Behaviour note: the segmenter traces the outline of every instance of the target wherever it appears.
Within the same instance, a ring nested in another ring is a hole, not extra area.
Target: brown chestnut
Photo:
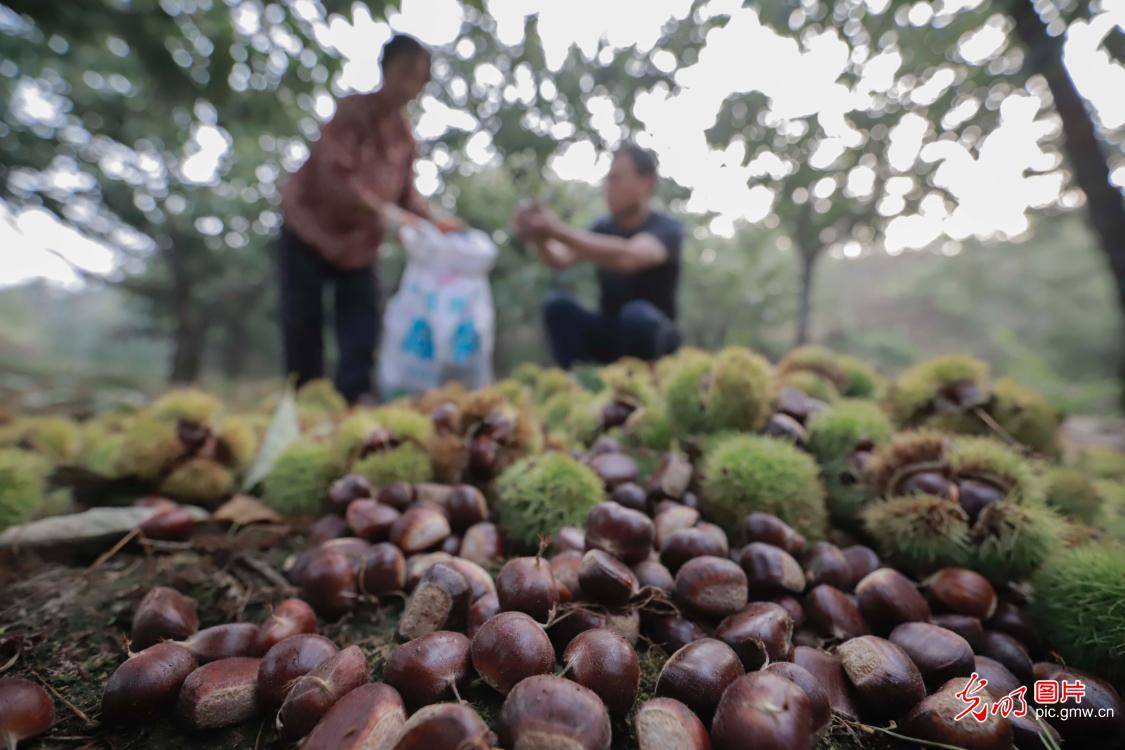
[[[359,569],[358,582],[359,588],[363,593],[378,596],[404,590],[406,583],[406,559],[399,548],[388,542],[381,542],[372,545],[364,557]]]
[[[1114,738],[1120,747],[1121,738],[1125,736],[1125,706],[1120,695],[1110,683],[1080,670],[1046,662],[1038,662],[1033,667],[1033,679],[1069,683],[1080,682],[1085,689],[1080,703],[1073,697],[1059,702],[1058,707],[1074,710],[1079,704],[1083,712],[1071,714],[1068,718],[1048,716],[1048,720],[1061,736],[1067,748],[1072,743],[1077,746],[1096,747],[1113,747]],[[1061,697],[1063,687],[1060,683],[1058,691]]]
[[[678,499],[684,496],[690,484],[693,473],[693,466],[689,458],[686,454],[678,452],[669,452],[663,456],[660,463],[650,476],[646,485],[646,489],[650,496]]]
[[[627,508],[646,513],[648,512],[648,496],[644,489],[639,485],[633,482],[626,482],[615,486],[611,494],[613,501]]]
[[[342,512],[349,507],[354,500],[362,498],[372,498],[374,493],[369,481],[365,476],[358,474],[348,474],[336,480],[329,486],[328,496],[331,507],[338,512]]]
[[[233,657],[218,660],[202,666],[191,673],[184,681],[177,700],[177,712],[182,720],[193,730],[207,730],[236,725],[248,720],[256,714],[260,707],[257,690],[260,659],[244,657]]]
[[[443,513],[430,507],[415,505],[406,509],[394,523],[391,529],[389,539],[407,554],[421,552],[439,545],[452,532],[449,522]]]
[[[798,562],[787,552],[779,547],[760,542],[751,542],[739,553],[739,563],[746,575],[749,594],[756,599],[769,597],[789,593],[799,594],[804,590],[806,583],[805,575]]]
[[[501,746],[513,748],[566,748],[570,750],[609,750],[611,739],[611,726],[608,711],[595,693],[573,681],[543,674],[529,677],[521,681],[509,692],[500,712],[499,731]]]
[[[645,559],[651,554],[655,535],[655,528],[651,519],[642,512],[630,509],[613,502],[602,502],[592,508],[587,515],[585,527],[585,541],[587,550],[597,549],[605,552],[628,564],[633,564]]]
[[[362,498],[354,501],[348,505],[345,518],[349,527],[356,536],[372,542],[382,542],[388,540],[392,528],[399,519],[401,515],[398,511],[387,505],[381,504],[372,499]]]
[[[792,649],[793,621],[781,606],[770,602],[752,602],[744,609],[725,618],[716,628],[715,637],[729,645],[739,657],[745,670],[749,672],[758,670],[770,662],[788,660]]]
[[[495,585],[491,576],[486,570],[476,563],[462,558],[454,557],[447,564],[462,574],[470,588],[470,602],[474,601],[482,596],[496,593]]]
[[[803,449],[807,446],[808,436],[806,429],[798,420],[785,413],[775,413],[769,417],[766,425],[762,432],[763,435],[790,442]]]
[[[532,675],[549,673],[555,667],[555,652],[550,639],[541,625],[523,612],[501,612],[488,620],[479,627],[471,642],[470,651],[473,666],[486,683],[502,694],[506,694],[520,681]]]
[[[461,557],[486,567],[491,565],[503,556],[503,537],[498,527],[493,523],[486,521],[474,524],[466,529],[462,535],[458,554]]]
[[[251,623],[227,623],[207,628],[196,633],[180,643],[192,652],[201,665],[220,659],[255,655],[258,626]]]
[[[977,618],[964,615],[944,613],[932,616],[931,620],[934,624],[952,631],[964,638],[970,645],[975,653],[979,653],[983,647],[984,639],[984,631],[981,621]]]
[[[645,560],[633,566],[633,571],[640,587],[656,589],[670,593],[674,590],[674,579],[672,574],[666,566],[654,560]]]
[[[470,641],[464,634],[447,631],[436,631],[398,646],[387,659],[383,675],[384,681],[398,691],[409,711],[413,712],[424,706],[459,696],[458,689],[464,687],[469,670],[469,655]]]
[[[181,640],[195,633],[199,624],[195,602],[174,589],[166,587],[155,587],[148,592],[137,607],[132,623],[130,647],[137,650],[145,649],[163,640]]]
[[[1013,737],[1012,727],[1008,719],[988,711],[980,722],[969,715],[957,721],[957,716],[969,706],[957,693],[963,690],[969,681],[967,677],[958,677],[948,681],[941,688],[915,706],[902,723],[902,733],[913,738],[971,750],[1008,750],[1012,747]],[[988,693],[981,693],[977,695],[986,707],[992,703]]]
[[[550,558],[549,562],[556,581],[560,588],[560,601],[564,603],[580,597],[579,574],[583,553],[573,550],[569,550],[557,554]]]
[[[637,608],[626,607],[622,610],[607,612],[605,616],[605,627],[623,638],[632,645],[636,645],[640,632],[640,614]]]
[[[400,480],[391,483],[379,489],[375,496],[379,502],[390,506],[401,512],[405,511],[415,499],[415,487],[409,483]]]
[[[793,620],[796,630],[804,627],[806,620],[803,606],[798,599],[791,595],[782,595],[771,598],[771,601],[783,607]]]
[[[171,642],[161,642],[131,656],[116,669],[105,684],[102,702],[102,720],[109,723],[144,720],[152,718],[174,705],[182,685],[189,675],[197,669],[198,664],[194,656],[184,647]]]
[[[291,598],[282,601],[258,627],[251,649],[251,656],[261,656],[279,642],[293,635],[316,633],[316,614],[307,603],[299,599]]]
[[[277,726],[283,737],[294,739],[306,736],[336,702],[352,690],[369,681],[369,671],[366,659],[360,647],[352,645],[344,649],[308,673],[297,678],[285,698],[277,715]]]
[[[859,581],[854,590],[859,610],[867,623],[877,633],[884,634],[903,622],[924,622],[930,619],[930,609],[926,601],[912,581],[892,568],[879,568]]]
[[[976,479],[964,478],[957,481],[958,501],[969,517],[970,524],[974,524],[982,511],[989,506],[1003,499],[1006,493],[999,487],[994,484]]]
[[[450,554],[440,551],[424,553],[412,555],[406,558],[406,590],[413,590],[420,582],[423,575],[434,565],[440,562],[448,563],[454,558]]]
[[[486,594],[475,601],[471,604],[468,616],[466,634],[471,639],[483,624],[501,611],[498,598],[495,594]]]
[[[405,708],[402,699],[391,686],[380,683],[368,683],[352,690],[335,703],[318,723],[301,745],[301,750],[381,750],[392,746],[401,733],[406,720]]]
[[[805,566],[806,578],[810,587],[814,587],[821,584],[827,584],[844,591],[848,591],[855,582],[852,578],[851,567],[841,550],[836,546],[827,542],[815,542],[811,546],[806,557]]]
[[[599,549],[590,549],[585,553],[579,566],[578,577],[579,586],[585,598],[608,606],[620,606],[626,604],[639,589],[637,578],[630,568],[619,559]]]
[[[458,555],[461,547],[461,537],[456,534],[451,534],[440,544],[440,550],[454,556]]]
[[[754,748],[764,750],[785,750],[810,747],[812,743],[812,709],[810,700],[804,691],[794,683],[784,677],[767,672],[755,672],[738,678],[728,687],[716,709],[711,734],[716,750],[740,750],[752,742]]]
[[[1021,683],[1007,668],[997,661],[988,657],[977,655],[974,659],[974,671],[979,675],[981,679],[986,681],[985,690],[996,699],[1000,699],[1009,694],[1020,687]]]
[[[862,700],[865,715],[876,721],[891,719],[904,715],[925,697],[925,688],[921,673],[903,649],[888,640],[870,635],[864,635],[845,641],[836,648],[849,681]]]
[[[882,566],[880,559],[876,552],[869,547],[857,544],[843,548],[842,552],[851,570],[852,588],[862,579]]]
[[[524,612],[540,622],[546,622],[552,609],[560,603],[559,587],[548,561],[538,557],[517,557],[509,560],[502,568],[496,579],[496,589],[502,610]]]
[[[486,750],[494,746],[496,737],[473,708],[463,703],[443,703],[426,706],[412,715],[403,728],[394,746],[394,750],[438,750],[442,748],[454,748],[458,750]]]
[[[793,650],[793,663],[803,668],[813,675],[826,692],[832,711],[852,720],[857,719],[859,714],[855,692],[844,672],[841,657],[813,647],[798,645]]]
[[[768,665],[763,671],[776,674],[794,683],[805,693],[809,700],[811,709],[812,729],[814,733],[819,731],[828,724],[831,719],[831,708],[826,690],[816,676],[804,668],[794,663],[786,661],[780,661]]]
[[[563,652],[562,661],[566,669],[565,676],[590,689],[599,696],[612,716],[623,716],[631,709],[639,690],[640,672],[638,656],[633,647],[618,635],[604,628],[597,628],[583,632],[573,639]]]
[[[938,471],[919,471],[905,477],[894,489],[894,495],[906,495],[920,493],[947,498],[955,502],[958,500],[958,487]]]
[[[403,641],[408,641],[439,630],[457,630],[464,626],[471,601],[471,587],[463,575],[450,564],[438,562],[429,568],[407,601],[396,630],[396,637]]]
[[[674,653],[665,663],[658,677],[655,691],[657,696],[670,697],[683,702],[706,724],[710,724],[715,709],[728,686],[745,673],[736,653],[726,644],[714,638],[701,638],[686,645]]]
[[[653,541],[656,548],[660,549],[667,538],[676,531],[694,526],[700,519],[699,511],[680,504],[671,504],[664,509],[658,508],[653,520],[654,532],[654,537]]]
[[[980,618],[983,622],[991,617],[997,606],[997,597],[991,584],[980,574],[965,568],[943,568],[935,573],[925,582],[931,598],[940,610]]]
[[[573,639],[581,633],[591,629],[609,627],[609,616],[578,606],[567,609],[553,621],[547,629],[547,633],[557,653],[561,654]]]
[[[42,686],[25,679],[16,677],[0,678],[0,745],[9,750],[15,750],[19,742],[45,733],[54,722],[54,707],[50,696]]]
[[[489,518],[489,510],[483,493],[477,488],[471,485],[463,484],[455,487],[445,496],[443,503],[450,526],[455,531],[460,532],[477,523],[485,521]]]
[[[639,470],[637,463],[631,456],[620,452],[608,452],[594,456],[589,463],[591,467],[607,487],[611,489],[619,485],[636,480]]]
[[[692,558],[680,568],[675,578],[675,589],[677,597],[699,613],[712,617],[722,617],[741,610],[748,602],[747,577],[740,566],[728,559],[710,556]]]
[[[336,619],[353,607],[357,597],[356,567],[351,558],[343,552],[322,545],[310,556],[301,576],[301,598],[313,606],[315,610],[325,618]]]
[[[1013,637],[1000,631],[986,630],[984,636],[981,653],[1001,663],[1019,679],[1022,684],[1031,684],[1033,677],[1033,663],[1024,645]]]
[[[828,639],[846,640],[869,634],[870,630],[858,608],[846,594],[831,586],[823,584],[813,589],[805,596],[803,604],[809,623],[816,632]]]
[[[1031,654],[1042,652],[1042,640],[1028,612],[1010,600],[1000,600],[991,618],[987,624],[989,628],[1007,633],[1021,642]]]
[[[143,522],[138,527],[141,535],[149,539],[167,541],[186,541],[190,539],[196,524],[195,516],[188,509],[178,506],[160,511]]]
[[[572,551],[584,552],[586,549],[585,532],[581,529],[571,526],[564,526],[557,530],[552,539],[551,550],[557,553]]]
[[[328,540],[347,536],[351,532],[346,521],[340,516],[331,514],[323,516],[310,526],[308,532],[308,542],[311,547],[316,547]]]
[[[743,535],[746,542],[760,542],[781,548],[791,555],[800,555],[804,550],[806,542],[804,537],[779,518],[770,514],[759,512],[753,512],[746,516],[742,524]]]
[[[971,647],[965,639],[953,632],[932,624],[923,622],[907,622],[897,626],[887,638],[903,649],[918,668],[929,691],[934,691],[954,677],[969,677],[973,672],[975,661]]]
[[[700,525],[694,527],[677,530],[663,540],[660,552],[660,560],[674,575],[684,563],[693,558],[707,555],[719,557],[725,557],[730,553],[725,538],[720,538]]]
[[[280,706],[297,678],[310,672],[334,656],[339,651],[334,643],[324,636],[313,634],[299,634],[290,637],[276,644],[268,650],[261,660],[258,676],[258,695],[263,706],[274,709]]]
[[[654,698],[645,702],[637,709],[634,719],[635,731],[639,750],[710,750],[711,746],[709,734],[698,716],[680,701],[669,698]]]

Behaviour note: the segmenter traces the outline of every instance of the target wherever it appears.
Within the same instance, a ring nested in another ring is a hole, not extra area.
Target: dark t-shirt
[[[598,269],[598,279],[600,291],[600,308],[602,315],[614,317],[626,303],[638,299],[647,300],[674,320],[677,312],[676,299],[684,228],[680,222],[665,214],[653,210],[640,227],[627,231],[619,227],[611,215],[603,217],[590,226],[592,232],[625,238],[630,238],[641,233],[647,233],[656,237],[667,249],[667,257],[663,264],[630,274],[603,269]]]

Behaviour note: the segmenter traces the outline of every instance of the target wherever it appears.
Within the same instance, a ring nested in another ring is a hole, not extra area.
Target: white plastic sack
[[[495,314],[488,278],[498,253],[496,246],[486,234],[476,229],[444,235],[427,222],[401,228],[400,236],[407,253],[407,264],[398,290],[388,302],[384,314],[379,360],[379,387],[384,399],[434,388],[450,381],[457,381],[472,389],[489,384],[493,378],[492,355],[494,347]]]

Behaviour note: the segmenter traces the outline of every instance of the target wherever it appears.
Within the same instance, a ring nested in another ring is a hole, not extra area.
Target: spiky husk
[[[447,484],[455,484],[461,481],[468,464],[468,448],[467,441],[458,434],[450,433],[437,433],[431,440],[429,446],[430,461],[435,480]]]
[[[347,403],[343,396],[338,392],[332,382],[325,378],[318,378],[307,382],[298,389],[296,395],[297,406],[301,411],[317,412],[327,415],[341,415],[347,408]]]
[[[25,522],[33,518],[40,510],[44,502],[46,491],[46,479],[50,469],[49,463],[43,456],[25,450],[15,449],[0,450],[0,530]]]
[[[221,404],[218,398],[201,390],[188,388],[170,391],[156,400],[148,410],[152,417],[161,420],[173,422],[180,420],[201,425],[210,425],[221,409]]]
[[[80,466],[92,473],[108,479],[118,478],[127,473],[122,469],[121,451],[125,441],[124,432],[109,431],[100,423],[93,422],[83,426],[83,450],[77,461]]]
[[[836,354],[823,346],[815,345],[804,345],[789,351],[778,363],[778,372],[781,377],[800,372],[812,373],[832,385],[833,391],[842,392],[847,385],[847,378]]]
[[[274,509],[282,513],[292,515],[317,515],[323,510],[329,484],[339,475],[341,468],[335,460],[328,445],[301,438],[290,445],[279,455],[264,482],[263,500]]]
[[[779,386],[796,388],[812,398],[831,403],[840,398],[840,394],[832,382],[816,372],[797,370],[781,376],[779,380]]]
[[[131,420],[124,434],[120,451],[120,467],[127,474],[133,475],[147,481],[156,481],[182,454],[185,450],[178,437],[175,422],[157,419],[147,414],[142,414]]]
[[[348,465],[356,458],[363,444],[372,431],[378,428],[380,424],[373,409],[357,409],[340,421],[336,426],[332,438],[332,449],[336,461],[342,465]]]
[[[56,465],[75,463],[81,454],[83,442],[82,428],[72,420],[58,416],[39,416],[17,420],[10,426],[17,445],[40,454]]]
[[[702,466],[702,501],[712,519],[733,534],[745,516],[755,510],[774,514],[813,539],[823,536],[826,526],[826,511],[823,488],[818,477],[818,467],[811,457],[787,442],[757,435],[739,435],[722,436],[709,444],[705,451]]]
[[[1043,473],[1042,478],[1045,499],[1048,505],[1067,517],[1079,520],[1087,524],[1094,524],[1101,512],[1103,504],[1103,499],[1092,481],[1083,473],[1077,470],[1065,467],[1050,467]]]
[[[775,385],[771,368],[766,359],[746,348],[728,347],[711,358],[696,356],[689,358],[670,376],[665,392],[668,416],[674,428],[683,433],[702,434],[734,430],[752,432],[761,429],[768,418],[774,396]]]
[[[887,381],[880,373],[866,363],[848,355],[837,355],[837,363],[845,375],[846,383],[841,392],[845,397],[863,399],[880,400],[884,397],[887,386]]]
[[[886,500],[867,506],[861,513],[864,528],[876,544],[883,557],[917,576],[945,566],[966,566],[970,558],[968,517],[960,505],[947,499],[925,494],[915,494]]]
[[[571,393],[564,392],[555,394],[543,401],[537,409],[537,415],[542,422],[545,429],[550,433],[556,433],[565,431],[568,417],[574,401],[582,396],[578,393]]]
[[[537,547],[540,536],[550,538],[558,528],[569,525],[581,527],[589,510],[604,498],[603,483],[590,468],[561,453],[545,453],[520,460],[503,471],[495,483],[494,506],[509,539],[528,549]]]
[[[656,401],[638,409],[631,414],[621,431],[621,439],[626,447],[644,448],[661,451],[669,450],[674,442],[675,434],[661,402]]]
[[[510,402],[514,404],[520,403],[529,396],[529,390],[520,382],[512,378],[509,378],[496,382],[493,387]]]
[[[993,401],[987,410],[1003,430],[1020,443],[1043,455],[1052,456],[1058,454],[1058,431],[1060,423],[1059,415],[1042,396],[1010,378],[1001,378],[993,386]]]
[[[218,462],[203,458],[196,457],[188,460],[176,467],[161,483],[159,489],[161,493],[182,501],[207,505],[213,504],[229,495],[234,490],[234,478],[230,470]]]
[[[1106,446],[1096,446],[1087,448],[1080,453],[1074,463],[1075,467],[1083,471],[1093,478],[1097,478],[1125,482],[1125,453]]]
[[[602,425],[602,409],[610,399],[611,395],[609,391],[603,390],[597,393],[582,391],[574,394],[571,400],[571,405],[567,415],[565,432],[573,442],[584,445],[592,443],[600,433]]]
[[[1095,485],[1098,492],[1104,501],[1102,509],[1096,522],[1096,526],[1110,539],[1125,544],[1125,482],[1118,482],[1107,480],[1098,480]]]
[[[245,415],[247,416],[229,417],[224,420],[218,438],[229,455],[229,465],[239,471],[245,470],[253,462],[260,444],[260,436],[264,430],[257,415]]]
[[[653,367],[655,380],[660,387],[666,387],[670,379],[678,370],[682,366],[694,360],[711,358],[711,353],[697,347],[689,346],[683,346],[672,354],[657,360]]]
[[[927,408],[942,388],[964,381],[970,381],[976,384],[983,394],[988,392],[988,366],[984,362],[968,356],[955,354],[938,357],[916,364],[902,373],[892,386],[888,397],[890,413],[895,422],[901,426],[915,425],[921,421]]]
[[[381,426],[390,431],[400,440],[409,440],[424,445],[433,435],[433,426],[430,417],[411,409],[398,406],[385,406],[374,411],[373,416]]]
[[[1041,484],[1036,481],[1032,465],[1014,449],[994,438],[958,436],[951,439],[947,455],[952,472],[959,477],[972,477],[990,479],[1009,491],[1009,496],[1023,502],[1040,502],[1042,498]]]
[[[893,431],[889,419],[877,404],[869,401],[850,399],[839,401],[831,408],[814,416],[808,425],[809,449],[820,465],[822,478],[827,489],[829,513],[834,522],[849,527],[854,527],[858,523],[857,512],[873,498],[872,491],[855,476],[851,464],[851,457],[859,443],[869,441],[877,447],[889,441]]]
[[[1125,549],[1119,545],[1103,544],[1056,551],[1038,570],[1031,580],[1033,588],[1030,611],[1041,632],[1053,647],[1069,664],[1092,671],[1116,684],[1125,679]]]
[[[511,373],[511,377],[525,385],[534,388],[537,379],[545,368],[534,362],[523,362],[515,366]]]
[[[542,404],[556,396],[577,390],[579,386],[570,376],[567,372],[558,368],[546,368],[538,371],[532,381],[524,384],[531,387],[533,400],[537,404]]]
[[[892,485],[903,470],[910,466],[924,464],[936,467],[948,467],[947,452],[950,440],[948,435],[930,430],[916,430],[896,434],[890,441],[879,448],[873,456],[866,472],[866,480],[877,496],[886,497],[892,494]]]
[[[987,507],[982,513],[972,529],[971,538],[974,546],[970,566],[999,584],[1026,578],[1033,573],[1060,542],[1065,530],[1065,525],[1060,517],[1047,506],[1034,502],[1017,502],[1014,496]]]
[[[601,368],[599,375],[602,381],[613,393],[615,399],[637,406],[653,403],[658,399],[652,369],[648,363],[634,358],[623,358],[612,364]]]
[[[391,450],[374,452],[355,462],[351,467],[351,471],[365,476],[374,487],[380,487],[395,481],[404,481],[413,483],[430,481],[433,477],[433,470],[429,456],[423,448],[413,442],[406,442]]]

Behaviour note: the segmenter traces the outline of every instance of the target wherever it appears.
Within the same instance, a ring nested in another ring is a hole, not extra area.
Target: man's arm
[[[552,240],[564,246],[573,255],[575,260],[586,260],[602,268],[623,273],[636,273],[662,264],[668,259],[668,249],[655,235],[642,232],[628,239],[570,227],[556,220],[551,223],[546,234],[548,240]]]
[[[541,262],[552,269],[558,271],[565,270],[578,261],[578,257],[566,244],[553,239],[544,237],[531,240]]]

